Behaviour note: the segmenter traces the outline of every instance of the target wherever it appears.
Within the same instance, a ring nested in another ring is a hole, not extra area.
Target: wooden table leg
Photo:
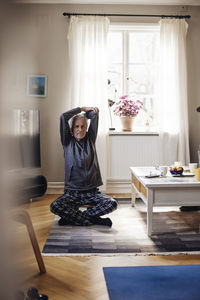
[[[40,272],[41,273],[45,273],[46,271],[44,263],[39,247],[36,237],[34,229],[32,223],[29,213],[24,209],[18,208],[20,209],[15,209],[12,213],[12,215],[16,221],[18,221],[26,225],[27,229],[32,245],[34,252],[38,265]]]
[[[135,202],[137,193],[132,183],[131,186],[131,200],[132,198],[131,203],[132,207],[136,206],[135,205]]]
[[[152,189],[148,189],[147,196],[147,232],[148,236],[151,236],[152,232],[152,226],[153,210],[153,191]]]

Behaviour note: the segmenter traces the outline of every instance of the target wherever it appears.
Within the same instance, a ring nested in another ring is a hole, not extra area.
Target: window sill
[[[135,135],[139,136],[137,135],[142,136],[159,136],[159,133],[155,131],[121,131],[113,130],[109,130],[108,133],[109,136],[121,135],[122,136],[127,135],[131,135],[131,136]]]

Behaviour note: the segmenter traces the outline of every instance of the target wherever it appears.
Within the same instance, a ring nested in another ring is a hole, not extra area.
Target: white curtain
[[[188,126],[188,112],[187,103],[188,99],[187,90],[187,77],[186,54],[186,37],[188,24],[186,23],[185,19],[162,19],[160,22],[160,51],[161,55],[160,78],[160,107],[159,111],[161,132],[160,133],[161,148],[160,155],[161,153],[160,162],[162,164],[172,165],[174,161],[182,161],[186,166],[189,162],[189,149]]]
[[[108,99],[107,94],[107,51],[106,46],[109,27],[109,19],[105,17],[93,16],[89,17],[83,16],[77,17],[73,15],[70,20],[68,35],[69,54],[70,64],[70,85],[69,100],[71,108],[79,106],[93,106],[98,107],[100,111],[99,116],[99,126],[97,142],[97,151],[103,182],[104,184],[101,190],[106,191],[107,167],[107,137],[106,132],[108,127],[107,124]]]

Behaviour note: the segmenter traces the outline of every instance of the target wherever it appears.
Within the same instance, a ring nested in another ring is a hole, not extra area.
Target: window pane
[[[155,50],[158,49],[159,36],[159,32],[131,32],[129,35],[129,62],[132,63],[151,63],[155,61],[157,54],[158,56],[158,51]]]
[[[143,101],[143,108],[138,115],[135,122],[135,127],[146,128],[149,126],[157,126],[156,115],[156,109],[158,100],[157,95],[157,90],[159,58],[159,28],[151,28],[151,26],[132,26],[131,28],[126,26],[116,27],[116,31],[112,31],[109,33],[108,44],[108,77],[109,81],[108,88],[108,97],[112,100],[117,101],[120,96],[127,95],[131,98],[136,100],[137,99]],[[113,116],[115,122],[120,121],[118,117]]]
[[[154,69],[152,65],[129,65],[129,77],[128,83],[129,91],[129,95],[132,94],[153,94],[154,92]]]
[[[122,47],[122,32],[109,32],[108,39],[108,62],[117,63],[122,63],[123,54]]]
[[[122,64],[110,64],[108,70],[108,95],[109,99],[116,101],[117,97],[122,95]]]

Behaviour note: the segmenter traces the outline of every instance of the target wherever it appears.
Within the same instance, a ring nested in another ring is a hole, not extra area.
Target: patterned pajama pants
[[[82,191],[72,190],[66,189],[63,195],[56,199],[50,206],[51,212],[67,220],[73,224],[78,225],[85,226],[92,225],[92,222],[90,221],[90,217],[98,217],[110,213],[116,209],[117,209],[117,202],[112,198],[98,191],[98,189],[94,189],[86,191]],[[84,205],[90,205],[90,207],[83,211],[79,210],[79,207]]]

